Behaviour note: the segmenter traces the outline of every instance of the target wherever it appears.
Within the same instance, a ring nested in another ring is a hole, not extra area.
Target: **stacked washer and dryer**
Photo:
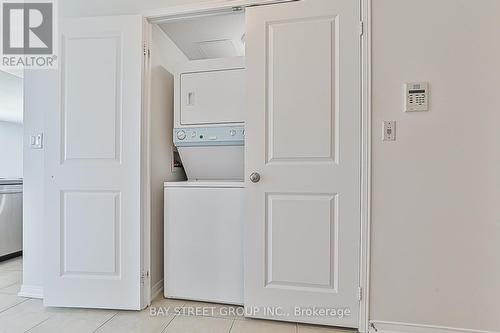
[[[166,182],[164,199],[165,225],[165,297],[233,304],[243,304],[243,228],[241,215],[244,171],[244,115],[246,100],[244,57],[192,61],[182,66],[175,75],[174,104],[174,144],[177,148],[188,180],[181,182]]]

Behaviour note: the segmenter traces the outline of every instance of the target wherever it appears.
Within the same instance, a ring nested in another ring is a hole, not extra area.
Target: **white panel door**
[[[306,0],[298,2],[247,8],[246,49],[248,96],[248,108],[246,122],[246,163],[247,195],[245,217],[245,303],[248,312],[255,317],[350,327],[358,327],[359,302],[358,298],[360,249],[360,81],[360,2],[353,0]],[[252,173],[261,174],[260,182],[253,183],[249,179]]]
[[[141,218],[140,214],[141,132],[142,18],[137,16],[70,19],[64,20],[61,25],[61,47],[59,75],[59,109],[47,110],[45,155],[46,171],[46,236],[45,240],[46,274],[44,289],[44,304],[50,306],[131,309],[141,309]]]

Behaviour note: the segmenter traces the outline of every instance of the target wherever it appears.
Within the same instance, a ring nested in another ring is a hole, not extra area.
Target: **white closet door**
[[[358,299],[360,247],[360,104],[360,0],[305,0],[297,2],[248,8],[246,28],[246,66],[248,90],[248,103],[246,123],[246,167],[247,191],[245,219],[245,305],[254,317],[349,327],[358,327],[359,303]],[[260,181],[255,183],[249,180],[252,173],[260,174]]]
[[[68,19],[61,22],[61,37],[57,108],[46,110],[45,154],[46,170],[46,233],[45,238],[46,276],[44,288],[44,304],[50,306],[126,309],[141,309],[141,198],[140,194],[141,136],[141,74],[143,61],[142,48],[142,18],[138,16],[111,17]],[[45,109],[42,101],[40,109]]]

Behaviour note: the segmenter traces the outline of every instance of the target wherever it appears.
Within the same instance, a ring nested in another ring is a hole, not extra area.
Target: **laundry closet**
[[[249,317],[358,328],[364,310],[361,207],[362,187],[362,37],[360,33],[361,2],[349,0],[253,1],[236,0],[164,9],[138,16],[118,16],[65,19],[61,22],[60,61],[56,112],[46,115],[46,200],[47,212],[46,251],[48,255],[44,303],[49,306],[131,309],[143,309],[157,296],[245,306]],[[310,316],[314,307],[341,311],[345,315]]]
[[[154,196],[163,197],[158,185],[164,184],[164,219],[159,214],[153,222],[164,229],[163,243],[158,237],[158,245],[164,244],[164,297],[243,305],[243,229],[242,212],[244,179],[244,151],[246,94],[245,59],[245,17],[243,9],[232,9],[227,12],[203,15],[195,18],[166,20],[152,27],[150,65],[151,77],[160,76],[172,79],[152,82],[152,100],[162,98],[165,90],[169,90],[168,96],[173,96],[168,105],[151,108],[152,113],[167,114],[173,122],[168,130],[170,137],[163,135],[162,140],[171,144],[170,168],[155,168],[167,182],[154,184]],[[154,58],[176,59],[180,58],[173,68],[167,69],[159,64],[162,60]],[[186,180],[180,181],[176,174],[182,173],[186,175]],[[153,265],[153,278],[158,273]],[[156,251],[152,256],[162,257]],[[152,153],[157,150],[153,142]],[[158,268],[163,264],[158,260]],[[159,87],[158,82],[166,83]]]

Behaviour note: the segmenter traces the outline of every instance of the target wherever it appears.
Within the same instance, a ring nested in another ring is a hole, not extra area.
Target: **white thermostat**
[[[422,82],[417,83],[405,83],[405,112],[409,112],[428,111],[429,107],[429,92],[428,83]]]

